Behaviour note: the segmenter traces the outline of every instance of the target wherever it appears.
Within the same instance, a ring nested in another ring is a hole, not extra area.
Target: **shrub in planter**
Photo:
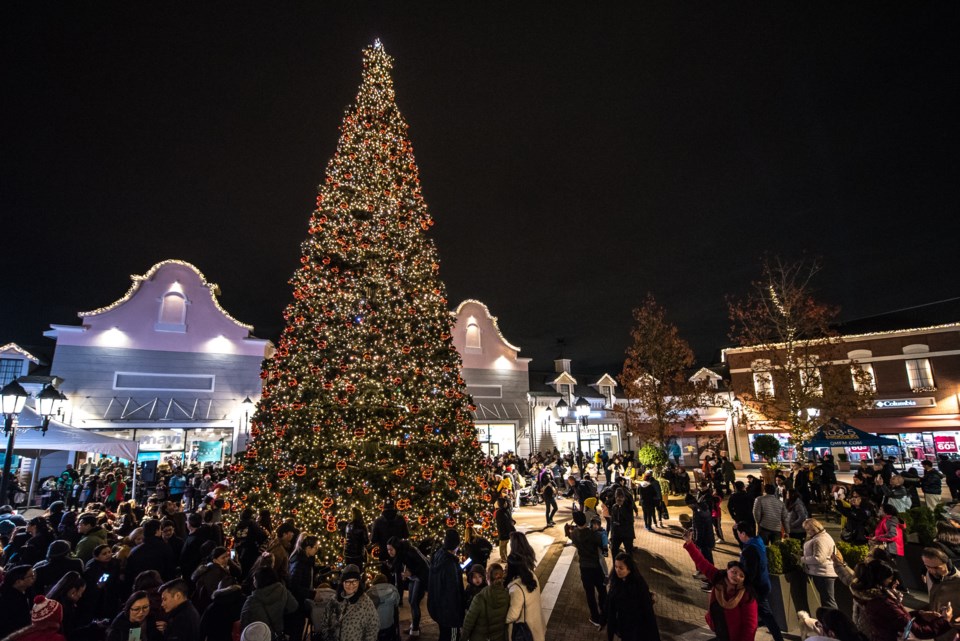
[[[843,557],[844,561],[848,566],[853,567],[864,560],[869,552],[869,545],[859,545],[851,544],[837,539],[836,543],[837,549]]]
[[[768,571],[770,575],[780,575],[784,573],[783,557],[780,548],[775,545],[769,545],[766,549],[767,553]]]
[[[916,534],[919,543],[924,546],[929,546],[934,544],[937,532],[936,528],[937,518],[936,513],[925,506],[919,506],[910,509],[905,513],[900,514],[900,518],[905,522],[907,532],[911,534]]]
[[[800,559],[802,555],[802,544],[798,539],[787,538],[776,543],[775,546],[779,548],[781,554],[784,574],[797,570],[803,569],[800,563]]]
[[[769,434],[761,434],[754,439],[753,448],[754,453],[761,458],[769,463],[775,463],[778,459],[780,454],[781,448],[779,440],[775,437]]]

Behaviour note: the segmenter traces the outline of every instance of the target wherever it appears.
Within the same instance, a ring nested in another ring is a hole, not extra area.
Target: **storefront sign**
[[[181,430],[159,431],[150,433],[140,434],[138,436],[141,451],[169,451],[182,450],[184,434]]]
[[[864,446],[856,446],[854,447],[850,447],[846,448],[849,454],[870,454],[870,447]]]
[[[936,407],[936,401],[934,397],[919,397],[915,398],[885,399],[875,401],[875,409],[890,409],[911,408],[932,407]]]
[[[951,436],[934,436],[934,445],[936,453],[957,453],[958,450],[955,437]]]
[[[194,443],[196,450],[196,460],[199,462],[216,462],[221,460],[221,455],[223,444],[220,442],[206,442],[198,441]]]

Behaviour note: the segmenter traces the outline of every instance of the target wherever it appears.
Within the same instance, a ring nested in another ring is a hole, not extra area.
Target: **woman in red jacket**
[[[904,523],[899,517],[899,513],[895,507],[889,504],[883,505],[883,516],[877,526],[872,540],[881,544],[891,555],[904,556]]]
[[[708,610],[705,617],[708,625],[720,641],[754,641],[757,625],[757,601],[751,589],[745,585],[745,573],[739,561],[729,561],[726,570],[720,570],[704,558],[692,540],[692,531],[684,532],[684,548],[693,560],[698,571],[704,575],[711,588]]]

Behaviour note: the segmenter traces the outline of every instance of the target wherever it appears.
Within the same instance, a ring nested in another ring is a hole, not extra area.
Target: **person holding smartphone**
[[[162,634],[157,628],[155,618],[151,615],[150,602],[147,592],[143,591],[134,591],[127,600],[122,610],[111,623],[107,633],[107,641],[162,641]]]

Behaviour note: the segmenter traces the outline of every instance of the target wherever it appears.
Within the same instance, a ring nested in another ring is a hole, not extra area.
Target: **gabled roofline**
[[[22,348],[14,342],[11,342],[0,347],[0,352],[13,351],[23,356],[38,365],[43,361]]]
[[[476,304],[482,307],[487,317],[491,322],[498,336],[507,347],[517,352],[522,350],[518,347],[513,345],[504,337],[498,325],[498,318],[490,313],[489,309],[486,304],[481,301],[474,299],[464,299],[451,314],[455,317],[459,316],[461,311],[464,306],[471,303]]]
[[[217,298],[220,294],[220,289],[218,285],[209,282],[196,266],[186,261],[175,259],[169,259],[154,264],[144,275],[131,275],[132,284],[126,293],[118,300],[104,307],[85,312],[77,312],[80,318],[98,315],[111,311],[129,301],[138,290],[142,282],[149,280],[154,276],[159,269],[169,264],[179,265],[190,269],[198,276],[202,284],[209,289],[212,301],[217,309],[229,320],[238,326],[253,333],[253,326],[241,322],[230,315],[220,304]]]

